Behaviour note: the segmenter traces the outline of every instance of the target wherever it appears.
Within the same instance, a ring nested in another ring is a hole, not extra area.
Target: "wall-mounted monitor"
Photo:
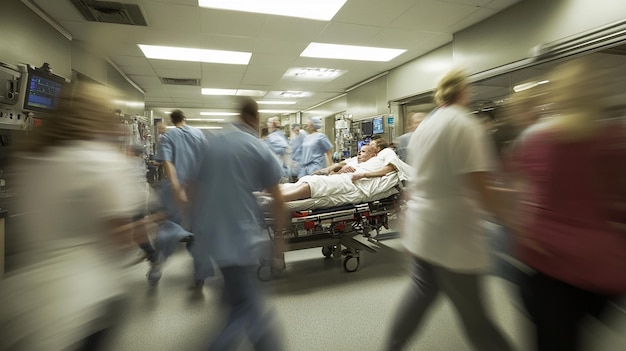
[[[361,124],[361,131],[363,136],[369,136],[373,135],[373,125],[372,121],[362,121]]]
[[[383,134],[384,132],[383,117],[381,116],[382,117],[377,117],[372,120],[373,128],[373,134]]]
[[[33,69],[29,67],[26,83],[26,90],[24,98],[24,110],[42,112],[50,112],[57,108],[62,90],[65,84],[65,80],[61,77],[53,75],[53,74]]]

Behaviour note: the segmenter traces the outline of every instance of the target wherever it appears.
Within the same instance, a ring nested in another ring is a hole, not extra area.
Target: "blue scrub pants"
[[[224,351],[237,350],[243,333],[245,333],[256,351],[279,351],[284,349],[275,327],[270,312],[264,312],[262,293],[260,289],[255,266],[230,266],[221,268],[224,281],[224,300],[231,308],[230,316],[225,327],[218,335],[209,348],[210,351]]]

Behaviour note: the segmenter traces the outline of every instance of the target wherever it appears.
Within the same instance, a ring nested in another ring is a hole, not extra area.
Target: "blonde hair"
[[[121,125],[119,117],[114,114],[110,107],[116,95],[113,90],[105,86],[95,83],[78,81],[65,86],[60,98],[58,108],[43,120],[41,127],[36,127],[26,142],[25,151],[30,152],[42,152],[48,147],[61,145],[72,141],[85,140],[92,140],[107,135],[119,134]]]
[[[604,108],[603,99],[607,96],[606,85],[606,73],[599,69],[590,58],[586,57],[573,60],[560,65],[549,75],[549,98],[553,104],[553,108],[556,113],[552,120],[551,126],[562,135],[569,139],[582,139],[593,135],[597,129],[597,120],[602,117]]]
[[[469,77],[465,70],[461,68],[454,68],[445,74],[439,81],[435,90],[434,98],[436,103],[439,105],[444,105],[456,103],[462,93],[469,85]]]

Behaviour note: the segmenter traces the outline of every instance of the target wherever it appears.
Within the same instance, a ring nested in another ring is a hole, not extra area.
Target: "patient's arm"
[[[343,168],[346,164],[343,160],[342,162],[336,163],[332,165],[325,168],[319,170],[313,173],[315,175],[325,175],[329,174],[333,172],[336,172]]]
[[[388,164],[375,171],[370,172],[356,173],[352,175],[352,181],[354,182],[360,179],[364,178],[368,178],[381,177],[387,174],[396,170],[395,166],[391,164]]]

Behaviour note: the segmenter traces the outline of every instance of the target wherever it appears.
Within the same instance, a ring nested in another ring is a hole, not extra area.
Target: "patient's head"
[[[373,157],[376,156],[376,152],[375,148],[369,145],[363,145],[360,150],[357,156],[357,159],[358,163],[362,163],[367,161]]]
[[[388,142],[383,138],[379,136],[375,137],[377,138],[372,138],[372,140],[369,145],[374,149],[374,153],[376,154],[389,146]]]

